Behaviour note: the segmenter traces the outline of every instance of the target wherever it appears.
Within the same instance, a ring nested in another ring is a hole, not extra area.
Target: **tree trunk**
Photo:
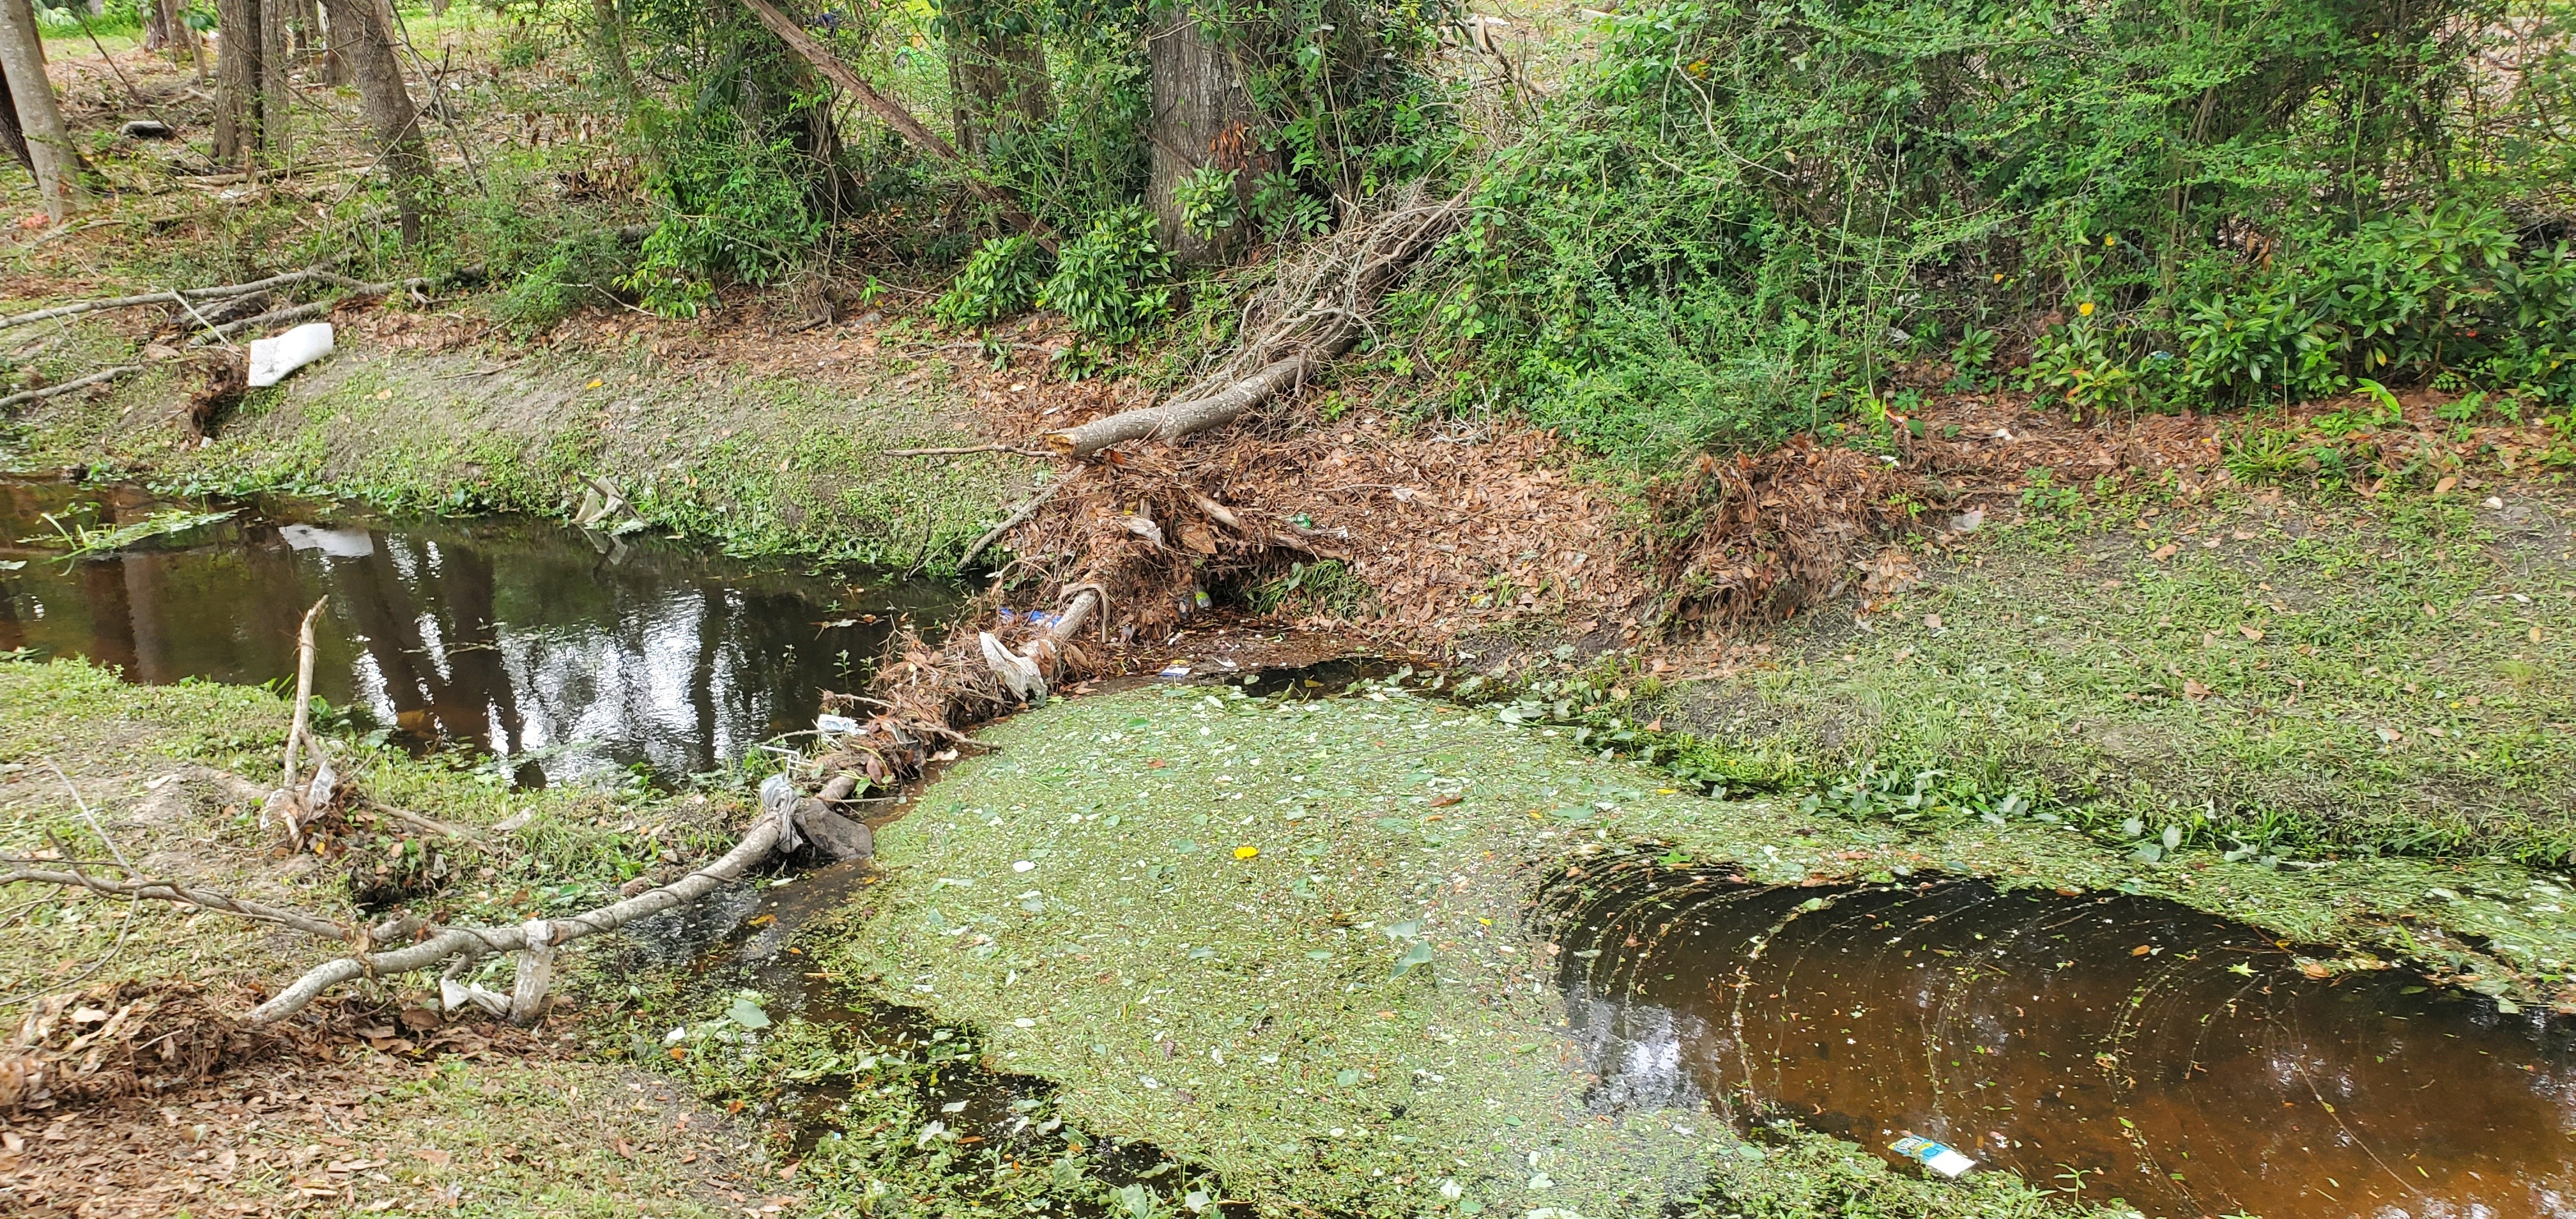
[[[615,0],[592,0],[594,49],[621,102],[630,102],[636,97],[636,87],[623,30],[623,22]]]
[[[261,91],[263,78],[261,29],[263,0],[217,0],[218,92],[213,138],[215,161],[249,170],[257,165],[263,145]]]
[[[147,53],[160,51],[171,47],[175,40],[172,33],[171,14],[167,0],[157,0],[142,6],[142,15],[144,19],[144,31],[140,49]]]
[[[323,39],[322,64],[326,82],[335,88],[352,84],[353,76],[348,59],[338,48],[339,39],[326,9],[320,13],[319,28]]]
[[[28,6],[0,3],[0,73],[4,75],[27,148],[30,167],[43,196],[49,217],[57,224],[86,203],[87,191],[79,177],[80,163],[70,140],[43,64],[40,37]]]
[[[295,0],[260,0],[257,26],[260,48],[258,87],[262,117],[261,133],[272,164],[287,165],[293,152],[289,75],[294,60],[290,17]]]
[[[1031,32],[1006,33],[988,30],[961,30],[948,49],[958,148],[968,156],[982,156],[992,138],[1012,130],[1041,125],[1052,117],[1052,92],[1042,42]]]
[[[1150,38],[1152,158],[1148,194],[1158,220],[1157,242],[1185,263],[1208,263],[1223,257],[1217,243],[1193,237],[1183,229],[1175,189],[1184,173],[1209,165],[1237,171],[1237,193],[1247,193],[1258,170],[1252,128],[1256,116],[1241,69],[1193,17],[1167,23]]]
[[[924,126],[902,105],[877,90],[769,0],[742,0],[743,4],[794,52],[835,84],[856,97],[899,134],[940,161],[954,165],[963,159],[955,147]],[[969,193],[995,206],[1007,222],[1026,232],[1051,254],[1058,246],[1052,232],[996,187],[969,172],[962,181]]]
[[[423,236],[423,208],[432,168],[424,136],[393,47],[392,37],[374,0],[326,0],[339,51],[352,68],[364,111],[382,150],[382,162],[391,177],[404,241],[415,244]]]
[[[0,145],[30,173],[32,179],[35,173],[35,166],[9,89],[5,71],[0,71]]]

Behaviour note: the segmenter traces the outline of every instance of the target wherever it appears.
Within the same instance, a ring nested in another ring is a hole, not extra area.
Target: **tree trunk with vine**
[[[1149,42],[1152,109],[1150,125],[1152,153],[1148,195],[1157,216],[1157,241],[1181,262],[1206,264],[1222,259],[1221,244],[1185,230],[1177,190],[1185,174],[1209,166],[1236,172],[1238,198],[1249,190],[1261,149],[1254,129],[1257,118],[1242,69],[1195,17],[1181,16],[1156,30]]]

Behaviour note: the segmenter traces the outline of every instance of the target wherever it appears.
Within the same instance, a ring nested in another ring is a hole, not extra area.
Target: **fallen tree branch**
[[[113,367],[49,387],[21,392],[0,399],[0,409],[5,409],[27,402],[44,400],[144,371],[144,365],[134,364]]]
[[[302,912],[239,899],[217,891],[193,888],[167,879],[118,880],[79,872],[21,868],[0,873],[0,884],[41,883],[88,890],[105,895],[191,905],[256,921],[285,926],[324,939],[346,942],[358,941],[359,930]]]
[[[1150,437],[1170,441],[1231,422],[1280,391],[1303,382],[1322,363],[1348,346],[1348,337],[1321,350],[1296,354],[1268,365],[1215,394],[1194,400],[1123,412],[1071,428],[1046,433],[1042,439],[1058,456],[1080,459],[1116,444]]]
[[[271,310],[254,316],[207,328],[192,340],[192,345],[204,345],[210,342],[228,340],[247,331],[329,315],[343,300],[355,297],[380,296],[423,288],[433,281],[423,277],[371,283],[325,273],[320,277],[347,289],[344,296]]]
[[[898,457],[945,456],[990,453],[1028,453],[1033,452],[1021,445],[1008,443],[996,443],[984,445],[955,447],[941,447],[885,450],[883,456]]]
[[[1385,293],[1466,214],[1468,197],[1464,192],[1434,204],[1414,201],[1323,240],[1280,272],[1279,280],[1247,304],[1242,331],[1248,337],[1172,403],[1125,412],[1042,435],[1043,443],[1058,456],[1080,460],[1122,442],[1150,438],[1169,441],[1230,423],[1277,394],[1299,386],[1373,330],[1367,319]]]
[[[356,282],[323,268],[310,268],[245,283],[194,289],[167,290],[131,296],[85,300],[0,318],[0,330],[32,323],[100,311],[161,304],[225,299],[328,278],[346,284]]]
[[[639,918],[691,902],[722,885],[733,881],[778,850],[799,801],[783,776],[773,776],[761,787],[762,815],[737,845],[720,859],[672,883],[585,914],[503,928],[453,928],[441,930],[421,942],[393,950],[338,959],[313,968],[279,994],[249,1012],[249,1023],[270,1024],[294,1014],[330,987],[363,976],[383,977],[420,971],[460,955],[528,950],[531,926],[545,929],[539,947],[556,948],[580,938],[613,930]]]
[[[961,570],[989,545],[1029,518],[1045,503],[1064,487],[1075,480],[1074,475],[1059,479],[1041,490],[1009,517],[980,537],[962,553],[957,564]]]
[[[874,88],[829,49],[767,0],[742,0],[746,7],[799,57],[863,103],[909,141],[944,163],[972,171],[963,158],[949,142],[932,132],[900,104]],[[1031,236],[1052,255],[1059,247],[1053,231],[1028,213],[1002,191],[968,172],[961,178],[968,191],[998,209],[1010,224]]]

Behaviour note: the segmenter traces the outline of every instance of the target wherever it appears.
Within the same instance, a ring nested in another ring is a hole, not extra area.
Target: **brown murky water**
[[[1841,890],[1749,887],[1719,876],[1639,872],[1603,889],[1553,895],[1567,922],[1565,982],[1603,1108],[1709,1104],[1741,1122],[1784,1116],[1879,1150],[1904,1133],[1938,1138],[1981,1161],[2096,1204],[2115,1197],[2150,1215],[2495,1219],[2576,1214],[2576,1055],[2568,1025],[2387,969],[2308,976],[2311,958],[2254,930],[2153,898],[1998,891],[1967,880]]]
[[[68,561],[38,544],[56,531],[42,518],[92,506],[82,520],[96,528],[183,506],[129,487],[0,478],[0,564],[23,564],[0,572],[0,649],[91,658],[146,684],[200,678],[235,683],[292,682],[298,619],[317,597],[331,597],[318,637],[317,693],[425,745],[461,746],[509,760],[511,776],[524,785],[639,766],[666,780],[712,770],[775,733],[812,726],[821,691],[860,687],[902,614],[930,620],[957,601],[954,585],[861,570],[818,576],[727,559],[641,535],[615,540],[525,519],[395,521],[292,504],[241,505],[233,519],[101,557]]]

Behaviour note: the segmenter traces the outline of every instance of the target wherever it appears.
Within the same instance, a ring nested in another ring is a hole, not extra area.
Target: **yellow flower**
[[[2089,317],[2095,312],[2095,303],[2088,301],[2080,304],[2078,308],[2079,315]]]
[[[1239,860],[1249,860],[1257,857],[1260,852],[1257,846],[1246,845],[1235,848],[1234,857]]]
[[[2107,246],[2112,246],[2116,244],[2116,235],[2106,235],[2103,243]]]

